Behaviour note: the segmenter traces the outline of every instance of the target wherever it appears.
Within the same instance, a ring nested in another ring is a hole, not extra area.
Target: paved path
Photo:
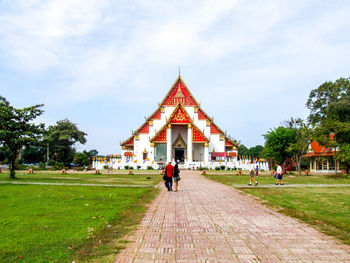
[[[350,262],[350,247],[337,242],[332,238],[324,235],[308,225],[269,209],[230,187],[211,181],[192,171],[181,171],[180,192],[163,191],[151,205],[138,230],[128,238],[130,242],[117,258],[115,262],[183,262],[187,263],[196,262],[318,262]]]

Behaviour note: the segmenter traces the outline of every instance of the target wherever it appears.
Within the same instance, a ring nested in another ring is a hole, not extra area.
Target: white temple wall
[[[204,134],[208,139],[210,135],[211,134],[209,134],[207,129],[206,128],[206,120],[200,120],[196,119],[198,120],[193,123],[201,130],[199,131],[203,131],[204,129]]]
[[[189,115],[191,119],[193,119],[195,115],[199,115],[197,114],[195,114],[194,111],[194,106],[187,106],[189,107],[184,107],[187,112]]]
[[[135,154],[137,155],[136,159],[139,162],[143,161],[143,153],[145,149],[148,153],[148,157],[150,155],[151,147],[150,148],[149,135],[147,134],[141,134],[140,133],[139,140],[135,140],[138,141],[137,148],[135,147],[134,155]]]
[[[173,112],[175,108],[176,107],[170,106],[166,106],[168,107],[164,107],[165,111],[165,115],[168,120],[170,116]],[[163,124],[164,126],[165,122],[165,120]]]
[[[210,137],[210,139],[209,152],[213,152],[215,149],[215,152],[225,152],[225,140],[220,141],[220,134],[212,134]]]
[[[193,143],[193,161],[196,162],[201,162],[199,161],[203,162],[204,160],[204,144],[202,143]]]

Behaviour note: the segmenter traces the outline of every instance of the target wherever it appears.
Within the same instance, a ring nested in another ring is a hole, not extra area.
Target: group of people
[[[178,167],[178,163],[177,161],[174,167],[171,163],[172,162],[168,162],[168,165],[165,167],[164,172],[164,176],[163,178],[165,182],[165,186],[168,190],[169,191],[173,191],[173,181],[174,183],[174,191],[177,192],[178,190],[178,183],[180,179],[180,171]]]
[[[250,181],[248,185],[251,186],[253,181],[255,182],[255,185],[258,185],[258,181],[257,180],[259,173],[259,166],[257,165],[254,169],[254,166],[251,166],[250,173]],[[282,182],[283,176],[283,170],[280,164],[277,165],[277,170],[275,175],[273,176],[276,177],[277,181],[276,180],[276,185],[284,185],[283,180]]]

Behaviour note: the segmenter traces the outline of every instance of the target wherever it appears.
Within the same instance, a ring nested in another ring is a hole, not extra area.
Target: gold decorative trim
[[[149,120],[149,126],[153,126],[153,120]]]
[[[194,113],[198,113],[198,107],[194,107]]]
[[[126,146],[122,146],[122,150],[126,150],[128,148]]]
[[[152,147],[155,147],[155,143],[151,142],[153,143],[150,143],[151,148]]]
[[[208,126],[212,125],[211,124],[210,120],[206,120],[206,125]]]
[[[209,147],[209,143],[205,142],[204,145],[204,147]]]
[[[190,124],[188,124],[188,128],[192,128],[192,125]]]
[[[173,126],[170,124],[168,124],[167,127],[170,128]]]
[[[220,135],[220,141],[223,141],[224,139],[224,135]]]
[[[136,140],[139,140],[140,139],[140,135],[138,134],[136,134],[135,137]]]
[[[165,108],[163,107],[161,107],[161,113],[165,113]]]

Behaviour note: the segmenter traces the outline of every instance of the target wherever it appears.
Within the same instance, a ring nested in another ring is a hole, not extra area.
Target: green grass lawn
[[[307,176],[303,175],[300,176],[295,174],[283,175],[283,182],[286,184],[350,184],[350,176],[344,176],[339,174],[338,176],[330,175],[311,175]],[[234,174],[212,174],[208,171],[206,177],[210,178],[222,183],[229,185],[235,184],[240,185],[247,185],[249,182],[249,178],[250,178],[249,174],[240,175]],[[259,184],[263,185],[270,184],[275,184],[276,180],[272,175],[266,173],[259,176],[258,179]]]
[[[124,174],[106,174],[98,175],[90,173],[91,174],[75,173],[65,174],[44,172],[40,171],[33,174],[29,174],[26,172],[21,171],[16,173],[16,181],[27,182],[33,182],[72,183],[78,183],[107,184],[111,184],[144,185],[154,185],[159,182],[162,176],[158,173],[159,174],[136,174],[132,175]],[[9,181],[9,173],[0,173],[0,181]]]
[[[18,185],[0,184],[0,262],[70,262],[74,260],[78,262],[112,262],[118,252],[123,245],[121,238],[141,220],[146,209],[146,204],[157,195],[158,191],[155,187],[134,188],[66,186]],[[49,180],[49,176],[34,174],[23,178],[18,175],[18,180],[39,181]],[[132,182],[138,185],[142,182],[153,185],[159,182],[161,178],[144,179],[128,175],[133,178]],[[91,181],[84,174],[75,180],[81,182]],[[129,182],[126,174],[123,183],[131,184]],[[103,178],[109,180],[112,176],[97,176]],[[64,175],[68,178],[73,175]]]
[[[240,190],[256,197],[269,206],[274,208],[283,213],[300,219],[314,226],[326,234],[334,236],[341,240],[345,243],[350,244],[350,187],[324,188],[318,187],[308,188],[304,187],[298,188],[256,188],[252,186]],[[290,184],[350,184],[350,177],[335,178],[315,175],[316,176],[285,176],[285,183]],[[249,181],[249,176],[215,175],[207,175],[208,178],[228,185],[239,184],[247,184]],[[260,183],[265,184],[270,184],[275,182],[274,178],[259,178]]]

